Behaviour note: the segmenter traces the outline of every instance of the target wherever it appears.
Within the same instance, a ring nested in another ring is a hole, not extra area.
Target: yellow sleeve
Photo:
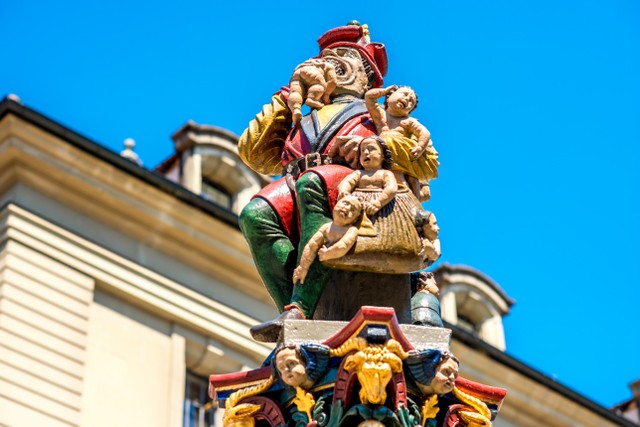
[[[394,162],[392,170],[411,176],[423,182],[428,182],[429,180],[437,178],[439,164],[437,151],[429,144],[424,154],[414,161],[409,150],[416,145],[416,140],[406,137],[394,134],[384,135],[383,139],[392,153]]]
[[[244,163],[257,173],[272,175],[277,175],[282,173],[281,159],[285,140],[291,128],[292,120],[291,113],[282,97],[279,93],[272,96],[271,103],[263,106],[262,110],[250,123],[241,136],[238,143],[238,152]]]

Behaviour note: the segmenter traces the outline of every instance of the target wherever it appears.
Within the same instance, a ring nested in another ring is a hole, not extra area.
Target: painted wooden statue
[[[240,215],[240,227],[248,242],[259,273],[281,314],[277,318],[251,328],[255,340],[276,343],[276,348],[259,370],[211,376],[211,396],[226,407],[224,426],[455,426],[490,426],[506,391],[468,381],[458,376],[460,361],[449,352],[450,331],[442,327],[437,287],[432,274],[422,271],[440,257],[439,230],[434,213],[422,209],[421,202],[430,199],[429,181],[437,177],[438,157],[427,128],[411,115],[419,100],[409,86],[382,86],[388,62],[384,45],[370,40],[368,28],[354,23],[327,31],[319,40],[320,54],[300,64],[292,74],[289,85],[276,92],[244,131],[237,146],[242,160],[256,172],[283,176],[257,193]],[[311,111],[303,115],[303,105]],[[321,323],[307,319],[330,320]],[[385,96],[384,106],[377,101]]]

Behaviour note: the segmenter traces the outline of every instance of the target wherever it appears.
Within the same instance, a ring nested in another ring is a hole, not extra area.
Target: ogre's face
[[[333,93],[334,95],[345,94],[350,94],[362,98],[369,86],[368,79],[363,63],[362,57],[356,49],[343,47],[335,47],[337,48],[323,50],[322,57],[335,67],[337,79],[337,86]]]

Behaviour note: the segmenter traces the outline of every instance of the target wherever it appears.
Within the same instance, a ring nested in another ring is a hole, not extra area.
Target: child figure
[[[303,284],[309,269],[316,256],[322,261],[339,258],[345,255],[355,245],[358,235],[358,228],[355,224],[362,214],[362,205],[359,199],[354,196],[347,195],[339,200],[336,204],[333,210],[333,221],[322,225],[318,231],[314,234],[305,247],[302,254],[299,266],[294,270],[293,277],[293,282]]]
[[[306,98],[305,102],[309,107],[318,109],[329,103],[329,97],[337,85],[337,77],[334,65],[329,62],[322,59],[312,58],[296,68],[291,78],[289,86],[290,92],[287,102],[287,104],[293,115],[293,123],[296,124],[300,121],[302,114],[301,109],[303,101]]]
[[[435,262],[441,255],[440,241],[438,237],[440,229],[435,216],[431,211],[419,211],[416,216],[416,226],[418,230],[418,234],[422,237],[424,255],[429,264]]]
[[[338,200],[350,194],[354,189],[379,192],[381,194],[369,201],[364,203],[363,209],[368,216],[374,215],[394,198],[398,190],[398,185],[394,173],[390,170],[393,164],[392,155],[385,143],[381,138],[377,136],[363,138],[358,148],[359,156],[358,162],[361,168],[353,172],[343,179],[338,186],[339,195]]]
[[[413,89],[407,86],[393,86],[385,88],[375,88],[368,91],[365,95],[365,103],[375,125],[378,133],[385,141],[393,152],[397,169],[405,174],[409,185],[418,198],[422,201],[427,201],[430,197],[430,192],[428,180],[437,177],[437,168],[439,164],[437,160],[437,153],[433,147],[428,129],[409,114],[417,107],[418,99]],[[382,96],[386,96],[384,108],[376,101]],[[403,150],[408,150],[408,154],[404,154]],[[421,158],[426,150],[427,154]],[[409,147],[405,148],[408,143]]]
[[[378,133],[383,138],[388,135],[396,135],[416,138],[416,146],[411,149],[411,153],[414,159],[418,158],[424,153],[428,146],[430,141],[430,133],[426,127],[420,123],[417,119],[410,117],[410,113],[417,107],[418,99],[413,89],[407,86],[401,86],[399,87],[394,85],[386,88],[375,88],[368,91],[365,95],[365,103],[375,125]],[[378,104],[377,99],[383,96],[386,96],[384,108]]]

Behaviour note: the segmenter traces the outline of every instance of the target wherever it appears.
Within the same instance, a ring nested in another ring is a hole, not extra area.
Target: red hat
[[[349,47],[357,49],[358,51],[368,64],[373,74],[373,87],[381,87],[383,84],[383,78],[386,74],[388,64],[385,46],[381,43],[373,42],[368,42],[368,32],[365,31],[366,26],[354,25],[347,25],[329,30],[318,39],[318,43],[321,51],[328,48],[341,47]]]

